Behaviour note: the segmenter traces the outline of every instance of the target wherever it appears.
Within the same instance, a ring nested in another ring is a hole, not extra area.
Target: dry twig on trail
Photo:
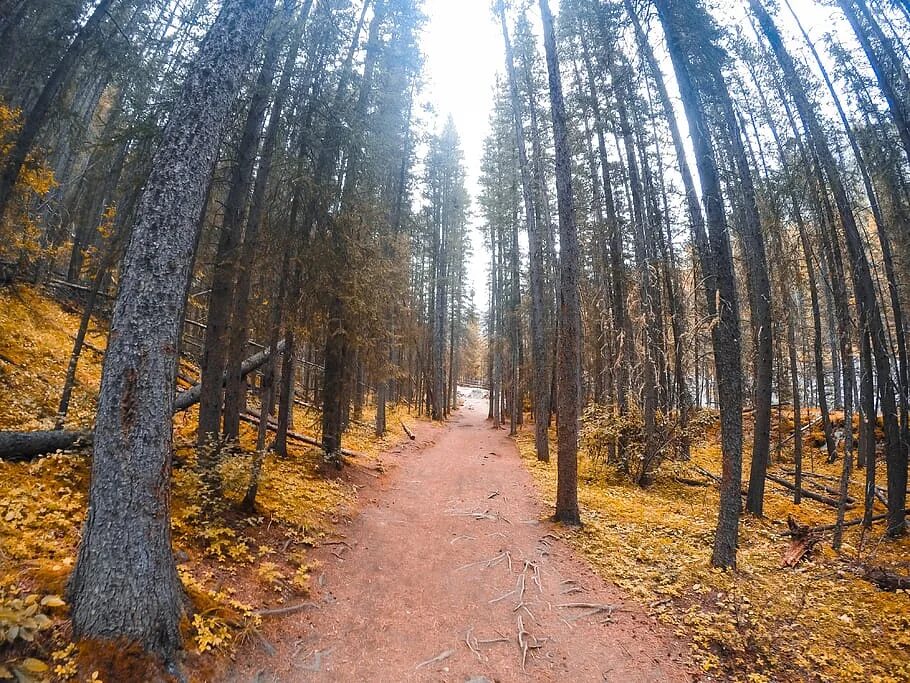
[[[420,663],[415,667],[415,671],[420,669],[425,666],[443,661],[448,658],[455,653],[455,649],[450,649],[444,651],[441,653],[430,659]]]
[[[576,621],[583,618],[596,615],[602,613],[606,613],[606,619],[610,619],[615,612],[619,610],[619,606],[608,604],[576,602],[574,603],[566,603],[555,605],[559,608],[576,609],[584,609],[586,611],[571,618],[571,621]]]
[[[476,520],[490,520],[495,521],[498,519],[503,519],[496,513],[491,514],[489,509],[482,512],[474,511],[446,510],[447,514],[454,516],[465,516],[474,518]]]
[[[479,649],[477,639],[473,635],[473,627],[470,627],[467,632],[464,641],[469,649],[477,658],[479,662],[483,662],[484,658]]]
[[[524,560],[524,566],[521,572],[523,572],[529,568],[533,570],[532,579],[537,586],[540,593],[543,594],[540,575],[540,566],[536,563],[529,560]]]
[[[460,540],[477,540],[476,537],[465,535],[458,535],[451,539],[450,542],[451,545]]]
[[[501,601],[512,595],[518,595],[519,600],[518,601],[520,605],[522,602],[525,590],[525,574],[521,573],[517,581],[514,589],[496,598],[490,600],[488,604],[493,604]]]
[[[307,602],[296,605],[278,608],[257,610],[252,612],[253,615],[261,617],[274,616],[279,616],[291,614],[302,611],[309,608],[318,609],[318,604],[311,602]]]
[[[477,561],[463,565],[457,568],[456,571],[458,571],[475,566],[483,565],[487,568],[490,568],[498,564],[503,561],[507,561],[510,573],[512,570],[512,560],[510,552],[506,551],[488,560],[483,560]]]

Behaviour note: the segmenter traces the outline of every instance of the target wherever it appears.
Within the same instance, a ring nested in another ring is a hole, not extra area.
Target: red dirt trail
[[[550,522],[511,439],[485,422],[486,403],[469,400],[444,427],[419,426],[416,443],[394,448],[384,458],[397,466],[362,494],[369,501],[344,533],[349,548],[333,546],[334,554],[326,551],[315,602],[319,606],[285,618],[267,632],[269,645],[253,645],[241,655],[226,682],[318,681],[369,682],[437,681],[481,683],[485,681],[644,682],[690,681],[685,646],[615,587],[601,580],[558,536],[560,528]],[[605,611],[567,605],[571,603],[614,606],[612,617]]]

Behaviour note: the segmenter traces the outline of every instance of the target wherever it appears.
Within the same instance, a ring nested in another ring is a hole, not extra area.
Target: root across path
[[[612,681],[619,683],[690,681],[685,645],[616,588],[600,579],[560,537],[560,526],[550,523],[512,440],[487,424],[484,402],[468,402],[444,427],[421,427],[418,442],[393,449],[387,457],[398,460],[397,467],[376,484],[359,516],[345,531],[345,552],[326,552],[312,608],[292,614],[265,630],[266,647],[253,639],[225,680],[233,682],[306,681],[473,681]]]

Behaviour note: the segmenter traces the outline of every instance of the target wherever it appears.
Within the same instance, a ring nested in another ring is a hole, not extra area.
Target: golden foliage
[[[80,317],[78,313],[67,311],[58,304],[40,295],[32,287],[0,288],[0,384],[5,388],[4,399],[0,404],[0,428],[27,431],[53,428],[67,367]],[[68,427],[79,429],[90,428],[94,418],[96,396],[100,383],[101,353],[106,345],[106,335],[101,326],[93,322],[89,329],[76,375],[76,381],[68,415]]]
[[[40,153],[34,152],[27,157],[14,190],[13,201],[5,222],[0,225],[0,260],[14,260],[24,257],[34,257],[39,255],[41,250],[40,229],[35,219],[31,214],[31,204],[33,200],[45,197],[57,184],[52,171],[40,158]],[[21,111],[9,107],[0,99],[0,162],[11,152],[22,123]]]
[[[692,487],[678,480],[684,478],[703,479],[690,465],[716,473],[721,471],[716,428],[707,430],[704,442],[693,445],[691,463],[665,462],[652,486],[642,490],[615,471],[598,469],[583,450],[580,456],[579,498],[584,526],[577,531],[567,530],[563,535],[609,580],[617,584],[691,643],[694,657],[710,679],[728,681],[839,681],[889,683],[910,680],[910,606],[907,593],[885,593],[858,576],[859,566],[873,563],[906,573],[910,563],[910,539],[886,540],[880,527],[864,533],[859,525],[846,529],[843,552],[839,555],[820,543],[811,557],[793,569],[781,569],[780,558],[789,541],[783,535],[788,514],[811,526],[834,523],[834,509],[806,499],[800,506],[793,505],[789,492],[769,482],[765,505],[766,519],[743,516],[737,570],[728,573],[711,568],[710,561],[718,504],[716,486]],[[555,500],[556,465],[539,462],[534,455],[533,434],[526,430],[517,440],[525,463],[549,504]],[[839,465],[828,465],[819,453],[806,453],[805,469],[830,476],[839,474]],[[851,486],[852,495],[860,495],[862,484],[856,478]]]
[[[183,623],[190,651],[210,657],[229,652],[262,626],[253,606],[279,602],[308,593],[311,573],[318,565],[308,553],[331,533],[333,523],[353,514],[357,488],[340,478],[329,479],[320,474],[321,451],[290,440],[288,458],[265,457],[254,516],[243,515],[235,510],[247,490],[256,435],[253,426],[243,424],[240,444],[226,451],[220,465],[226,508],[216,515],[205,512],[194,444],[198,410],[194,408],[175,417],[175,467],[173,472],[172,531],[180,578],[190,599],[191,611]],[[62,594],[74,561],[86,509],[90,462],[88,453],[53,454],[28,463],[0,462],[0,638],[7,637],[17,623],[15,652],[1,652],[0,681],[6,672],[23,677],[28,656],[49,668],[29,675],[37,681],[52,675],[65,681],[86,670],[66,636],[64,608],[57,595]],[[0,429],[51,429],[79,317],[29,288],[0,289],[0,379],[7,390],[0,412]],[[71,426],[91,428],[103,355],[87,348],[81,358],[71,410]],[[386,440],[376,438],[367,424],[354,424],[344,437],[344,446],[361,453],[352,466],[376,469]],[[321,418],[317,410],[296,410],[294,430],[315,436]],[[95,325],[87,338],[95,349],[105,348],[105,332]],[[389,408],[389,425],[397,425],[398,414]]]

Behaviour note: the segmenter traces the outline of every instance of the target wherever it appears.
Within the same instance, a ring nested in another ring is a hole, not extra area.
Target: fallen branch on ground
[[[619,606],[608,604],[578,602],[575,603],[567,603],[555,605],[559,608],[576,609],[588,610],[573,617],[570,621],[577,621],[577,620],[602,613],[606,613],[606,618],[610,619],[615,612],[620,610]]]
[[[810,533],[819,533],[831,531],[837,528],[837,523],[809,528]],[[890,516],[886,513],[875,515],[869,519],[872,523],[885,520]],[[849,521],[845,521],[842,526],[847,527],[858,525],[863,523],[863,518],[858,518]],[[793,535],[793,531],[783,532],[782,536],[789,536]],[[905,514],[910,514],[910,507],[905,512]]]
[[[322,443],[317,439],[296,432],[288,431],[287,434],[288,438],[296,441],[317,447],[322,448]],[[242,421],[246,421],[257,426],[260,421],[259,413],[253,410],[248,409],[247,413],[240,416]],[[343,448],[338,451],[346,457],[366,457],[364,454]],[[270,420],[267,427],[273,431],[277,430],[277,425]]]
[[[311,608],[318,609],[318,605],[312,602],[307,602],[296,605],[278,608],[258,610],[253,611],[252,614],[256,616],[263,617],[279,616],[293,614]]]
[[[400,420],[400,423],[403,429],[409,438],[412,441],[416,439],[416,435],[410,430],[404,422]]]
[[[415,667],[415,671],[420,669],[425,666],[443,661],[448,658],[456,651],[451,649],[445,651],[434,657],[430,659],[420,663]]]
[[[885,591],[906,590],[910,590],[910,576],[903,576],[891,571],[880,567],[876,568],[868,568],[863,575],[863,578]]]
[[[40,456],[57,451],[92,445],[92,433],[88,431],[54,430],[25,432],[5,431],[0,432],[0,460],[17,461],[28,461]],[[182,411],[199,402],[201,395],[201,384],[195,384],[190,388],[177,394],[174,401],[174,413]],[[267,349],[243,361],[241,365],[241,375],[245,376],[268,361],[269,353]],[[284,340],[279,343],[279,351],[283,350]]]
[[[797,564],[807,555],[811,552],[814,547],[822,538],[808,526],[800,525],[790,514],[787,521],[793,539],[782,557],[780,565],[783,568],[793,567]]]
[[[485,565],[486,568],[490,568],[505,560],[507,560],[510,573],[512,572],[512,560],[510,552],[506,551],[488,560],[482,560],[466,564],[461,566],[455,570],[458,571],[475,566],[481,565]]]
[[[839,500],[834,498],[827,497],[805,489],[801,489],[800,493],[804,497],[824,504],[835,508],[839,506]],[[792,491],[796,492],[796,486],[784,479],[775,475],[769,473],[765,476],[769,480]],[[851,508],[856,505],[847,501],[846,508]]]
[[[525,629],[522,616],[520,614],[517,619],[518,629],[518,634],[517,636],[518,644],[522,652],[522,658],[521,662],[522,670],[526,671],[526,661],[529,650],[540,649],[547,641],[547,639],[539,639],[531,634]]]
[[[838,507],[839,503],[837,499],[827,497],[805,489],[800,489],[801,495],[806,498],[819,502],[832,507]],[[791,491],[796,491],[796,486],[784,479],[768,472],[765,478]],[[721,478],[705,469],[693,464],[692,467],[695,471],[710,479],[720,486]],[[848,499],[846,507],[849,509],[855,506],[855,500],[852,504]],[[746,490],[741,490],[742,495],[746,495]]]
[[[54,430],[50,431],[18,432],[0,432],[0,459],[14,462],[31,460],[40,455],[91,445],[93,438],[92,432],[86,431],[75,431]]]

